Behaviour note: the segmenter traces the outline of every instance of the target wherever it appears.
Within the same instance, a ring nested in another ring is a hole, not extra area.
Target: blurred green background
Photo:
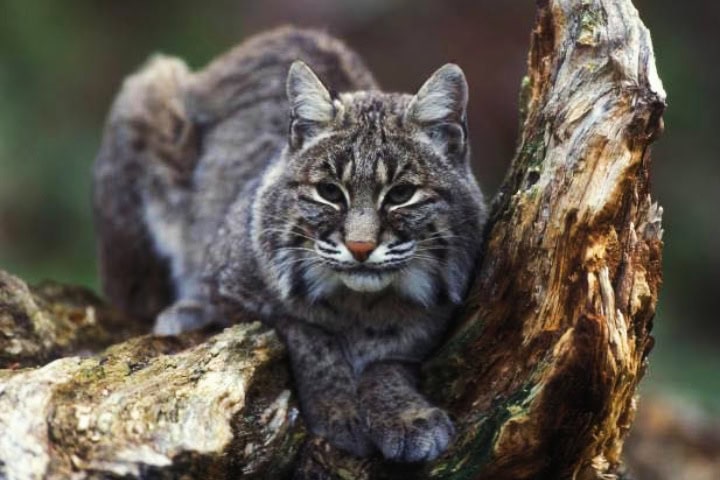
[[[136,0],[117,2],[78,0],[68,2],[0,0],[0,266],[32,282],[46,278],[98,287],[90,209],[90,167],[99,144],[105,115],[123,78],[139,66],[149,54],[159,51],[182,57],[195,69],[252,33],[286,23],[321,27],[341,37],[360,52],[386,89],[412,91],[438,66],[452,60],[464,67],[471,87],[470,124],[478,176],[488,196],[493,194],[513,154],[517,125],[517,90],[523,72],[535,7],[531,0],[350,0],[184,1],[152,2]],[[656,0],[635,0],[654,37],[659,70],[669,95],[665,134],[653,150],[654,195],[665,208],[665,279],[656,325],[657,343],[646,388],[670,388],[720,410],[720,294],[720,168],[717,112],[719,105],[720,4],[716,2]]]

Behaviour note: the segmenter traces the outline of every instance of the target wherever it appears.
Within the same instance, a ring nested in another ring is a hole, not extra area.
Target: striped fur
[[[446,447],[452,435],[452,423],[417,392],[407,362],[420,362],[441,338],[456,307],[463,299],[479,248],[478,238],[485,220],[483,197],[470,169],[465,110],[468,95],[464,75],[457,65],[442,66],[414,95],[383,93],[357,56],[338,41],[322,33],[286,28],[256,37],[180,83],[180,96],[173,101],[181,122],[197,143],[180,162],[169,163],[153,148],[131,158],[100,155],[96,170],[111,178],[124,162],[137,163],[138,177],[132,182],[140,191],[138,207],[158,256],[168,261],[176,299],[157,318],[156,332],[170,334],[215,322],[226,322],[240,311],[255,312],[276,328],[290,350],[303,410],[313,430],[359,456],[378,448],[388,458],[411,461],[434,458]],[[119,99],[111,115],[108,137],[118,138],[112,125],[137,124],[118,114],[128,109]],[[375,245],[363,260],[352,245]],[[422,418],[423,427],[404,425]],[[151,64],[141,78],[152,78]],[[108,242],[100,223],[101,242]],[[366,399],[366,405],[356,403],[359,395]],[[130,80],[125,90],[138,87]]]

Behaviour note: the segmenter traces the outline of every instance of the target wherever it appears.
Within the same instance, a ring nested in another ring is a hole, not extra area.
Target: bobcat
[[[455,431],[447,413],[429,403],[417,389],[417,365],[437,346],[466,291],[479,248],[478,238],[486,216],[482,194],[470,170],[466,122],[467,84],[460,67],[448,63],[435,72],[414,95],[382,92],[357,55],[336,39],[318,31],[283,28],[253,38],[216,60],[204,70],[193,74],[177,58],[157,57],[126,81],[111,110],[94,171],[94,200],[103,286],[110,300],[132,314],[156,319],[155,333],[175,334],[212,323],[224,324],[241,313],[256,315],[275,328],[288,349],[302,411],[311,430],[353,454],[364,457],[378,450],[389,460],[412,462],[434,459],[446,449]]]

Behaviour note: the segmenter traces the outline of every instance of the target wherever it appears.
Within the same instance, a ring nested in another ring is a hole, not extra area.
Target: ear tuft
[[[293,63],[289,70],[286,85],[287,93],[292,113],[296,118],[311,122],[328,123],[334,118],[334,109],[332,99],[328,90],[307,64],[298,60]]]
[[[300,60],[293,62],[289,70],[286,85],[287,94],[290,105],[290,136],[289,140],[291,148],[299,148],[311,136],[315,135],[332,121],[335,115],[335,108],[330,93],[310,67]]]
[[[421,127],[438,149],[449,156],[464,159],[467,155],[467,141],[466,110],[468,99],[468,87],[463,71],[456,64],[446,64],[437,70],[423,85],[410,102],[405,113],[406,120]]]
[[[422,124],[445,122],[451,122],[460,123],[464,121],[468,99],[468,87],[463,71],[456,64],[446,64],[437,70],[423,85],[413,99],[408,109],[408,114],[413,121]]]

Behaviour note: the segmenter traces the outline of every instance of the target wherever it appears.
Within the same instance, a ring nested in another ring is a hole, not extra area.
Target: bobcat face
[[[286,296],[300,295],[314,301],[344,290],[369,293],[393,289],[413,301],[429,306],[444,298],[460,302],[474,254],[471,232],[477,232],[482,221],[482,202],[479,190],[469,170],[464,111],[467,94],[464,77],[458,67],[447,66],[439,70],[415,96],[372,92],[354,92],[333,98],[306,65],[296,62],[289,73],[288,89],[292,110],[289,144],[279,176],[283,178],[282,209],[274,212],[275,223],[268,233],[268,242],[274,245],[273,261],[281,289]]]
[[[413,267],[430,271],[443,261],[443,251],[448,245],[446,234],[450,229],[448,214],[451,207],[447,184],[429,174],[435,169],[444,167],[431,149],[418,142],[410,141],[400,132],[394,134],[386,132],[384,143],[369,132],[354,131],[347,134],[338,134],[323,140],[305,151],[296,162],[305,164],[301,173],[306,179],[297,190],[299,214],[306,226],[306,231],[314,240],[312,247],[323,261],[320,265],[335,272],[338,279],[351,290],[372,292],[381,290],[403,277],[402,273]]]

